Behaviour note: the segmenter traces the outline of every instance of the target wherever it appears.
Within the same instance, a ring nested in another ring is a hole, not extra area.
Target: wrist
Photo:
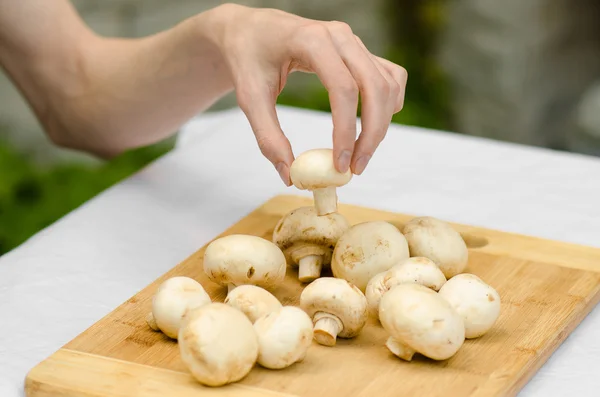
[[[200,20],[198,25],[201,30],[201,34],[209,40],[219,51],[224,58],[228,45],[231,29],[240,14],[250,8],[239,4],[231,3],[225,3],[196,16]]]

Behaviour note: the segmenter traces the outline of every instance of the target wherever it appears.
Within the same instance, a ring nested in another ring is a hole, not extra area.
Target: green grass
[[[10,250],[23,242],[33,234],[47,226],[107,188],[138,170],[164,153],[167,149],[163,146],[150,146],[131,151],[99,166],[76,164],[60,164],[48,169],[37,166],[29,159],[4,142],[0,142],[0,255]]]

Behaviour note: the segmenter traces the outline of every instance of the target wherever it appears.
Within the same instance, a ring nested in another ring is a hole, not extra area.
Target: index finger
[[[317,76],[328,91],[333,121],[333,143],[334,163],[338,171],[345,172],[349,169],[350,163],[354,149],[357,131],[356,123],[359,91],[356,82],[335,48],[327,28],[321,25],[308,25],[298,36],[298,42],[293,47],[293,56],[302,63],[306,63]]]

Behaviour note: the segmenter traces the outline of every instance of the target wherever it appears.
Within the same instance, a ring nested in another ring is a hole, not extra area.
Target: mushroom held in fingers
[[[290,168],[290,178],[295,187],[301,190],[307,190],[312,191],[314,199],[314,204],[318,215],[324,215],[336,212],[338,199],[336,189],[348,183],[352,177],[352,173],[349,168],[346,172],[340,173],[335,167],[332,149],[313,149],[300,154],[293,162]]]
[[[271,312],[260,318],[254,323],[254,328],[258,338],[259,348],[259,352],[257,361],[261,366],[271,369],[281,369],[303,360],[312,342],[313,336],[313,325],[311,319],[302,309],[292,306],[285,306],[280,310]]]
[[[239,381],[249,373],[255,364],[257,359],[259,350],[258,339],[251,322],[242,312],[226,304],[215,302],[186,312],[179,334],[179,348],[182,361],[197,381],[208,386],[220,386]]]
[[[269,290],[282,282],[285,276],[287,264],[284,254],[273,242],[257,236],[240,234],[234,234],[216,239],[208,245],[204,254],[204,271],[213,282],[226,286],[230,290],[237,286],[247,284],[255,285]]]
[[[377,274],[387,270],[404,259],[409,258],[409,249],[406,239],[396,227],[386,221],[371,221],[352,225],[339,239],[333,253],[331,266],[334,277],[342,278],[357,286],[361,291],[365,291],[368,282]]]
[[[413,219],[404,226],[403,233],[408,243],[411,256],[416,256],[427,257],[436,263],[440,268],[447,279],[465,271],[468,260],[468,249],[461,235],[447,223],[438,219],[430,217],[421,217]]]
[[[408,283],[395,286],[382,297],[379,309],[379,316],[382,326],[390,335],[385,346],[395,355],[404,360],[411,361],[414,354],[419,353],[434,360],[444,360],[453,356],[465,342],[465,331],[463,319],[448,302],[431,289],[417,283]]]
[[[314,207],[301,207],[293,210],[280,219],[273,232],[273,242],[280,247],[290,260],[299,266],[299,281],[304,282],[309,282],[319,277],[324,264],[330,265],[333,250],[339,238],[350,226],[346,218],[338,212],[319,216]]]
[[[448,280],[444,286],[439,290],[439,295],[448,301],[463,318],[465,325],[465,336],[469,339],[480,337],[490,330],[500,315],[501,301],[498,292],[493,288],[475,275],[466,273],[457,275]]]
[[[418,283],[435,291],[439,291],[446,281],[446,279],[442,272],[433,261],[423,257],[413,257],[402,261],[388,270],[378,274],[371,279],[367,285],[365,295],[367,299],[370,314],[376,318],[378,317],[379,305],[382,296],[393,287],[399,284],[408,283]]]
[[[268,291],[260,287],[253,285],[242,285],[235,288],[229,292],[224,302],[225,303],[243,312],[249,319],[253,323],[259,318],[270,313],[281,309],[282,305],[276,297]]]
[[[305,287],[300,296],[300,307],[312,318],[314,325],[314,338],[319,344],[327,346],[334,346],[337,338],[353,338],[361,332],[367,320],[367,302],[363,293],[355,286],[345,280],[331,277],[320,277]]]
[[[159,286],[152,300],[152,310],[146,318],[147,325],[155,331],[159,330],[172,339],[176,339],[184,313],[188,309],[205,305],[211,302],[211,298],[206,292],[200,283],[193,279],[188,277],[178,276],[166,280]]]

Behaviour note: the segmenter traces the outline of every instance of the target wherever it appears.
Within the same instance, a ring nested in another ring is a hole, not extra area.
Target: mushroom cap
[[[417,283],[438,292],[447,280],[437,265],[429,259],[424,257],[413,257],[406,259],[395,265],[388,270],[378,274],[371,279],[367,285],[365,295],[367,299],[371,315],[377,317],[379,305],[382,296],[393,287],[399,284],[406,283]]]
[[[377,274],[387,270],[402,260],[409,258],[409,250],[407,242],[402,233],[393,225],[385,221],[370,221],[352,225],[338,240],[332,256],[331,266],[334,277],[345,279],[358,287],[361,291],[365,291],[368,282]]]
[[[480,337],[491,329],[500,315],[501,301],[499,294],[495,289],[473,274],[464,273],[455,276],[448,280],[440,290],[439,295],[448,301],[463,318],[465,325],[465,334],[468,339]]]
[[[223,302],[243,312],[249,319],[253,323],[259,318],[271,312],[280,310],[283,306],[275,296],[265,289],[254,285],[241,285],[228,292],[229,293]]]
[[[378,317],[379,310],[379,306],[382,296],[389,290],[386,286],[384,281],[388,271],[384,271],[375,275],[368,283],[365,292],[365,296],[367,300],[368,311],[370,315],[374,317]]]
[[[334,315],[343,323],[343,330],[337,335],[342,338],[350,338],[355,336],[361,331],[365,324],[367,319],[367,301],[362,291],[347,281],[342,279],[331,277],[321,277],[308,284],[303,290],[300,296],[300,306],[312,319],[317,312],[323,312]]]
[[[311,318],[300,308],[293,306],[284,306],[278,311],[271,312],[257,320],[254,324],[254,328],[258,337],[259,347],[258,363],[265,368],[274,369],[279,369],[287,367],[303,359],[312,343],[313,335],[313,324]]]
[[[416,256],[427,257],[436,263],[440,268],[447,279],[463,272],[467,265],[468,259],[468,249],[461,235],[448,223],[432,217],[419,217],[413,219],[407,223],[403,229],[403,233],[408,243],[411,256]]]
[[[256,362],[259,350],[258,339],[251,322],[242,312],[226,304],[215,302],[186,312],[179,334],[178,341],[181,359],[196,380],[205,385],[212,386],[220,386],[225,384],[239,381],[248,374]]]
[[[287,264],[285,256],[278,246],[270,241],[255,235],[233,234],[213,240],[207,247],[204,254],[204,271],[212,281],[222,285],[230,284],[236,286],[247,284],[251,284],[270,289],[284,280]]]
[[[454,355],[464,343],[465,337],[465,331],[463,319],[448,302],[431,289],[416,283],[398,284],[382,296],[380,304],[379,315],[382,326],[392,337],[425,356],[437,360],[444,360]]]
[[[322,255],[324,258],[324,263],[330,263],[333,250],[339,238],[351,225],[345,217],[337,212],[319,216],[314,206],[308,206],[295,209],[291,211],[279,220],[275,228],[273,235],[273,241],[293,263],[297,264],[301,258],[310,255]]]
[[[290,170],[290,178],[294,186],[301,190],[313,190],[332,186],[339,187],[348,183],[352,177],[352,173],[349,168],[345,173],[340,173],[335,167],[332,149],[321,148],[308,150],[297,156],[291,165]]]
[[[152,314],[156,325],[164,334],[173,339],[177,338],[183,315],[189,309],[205,305],[211,302],[211,298],[200,283],[191,278],[182,276],[176,276],[168,279],[160,284],[152,300]]]

